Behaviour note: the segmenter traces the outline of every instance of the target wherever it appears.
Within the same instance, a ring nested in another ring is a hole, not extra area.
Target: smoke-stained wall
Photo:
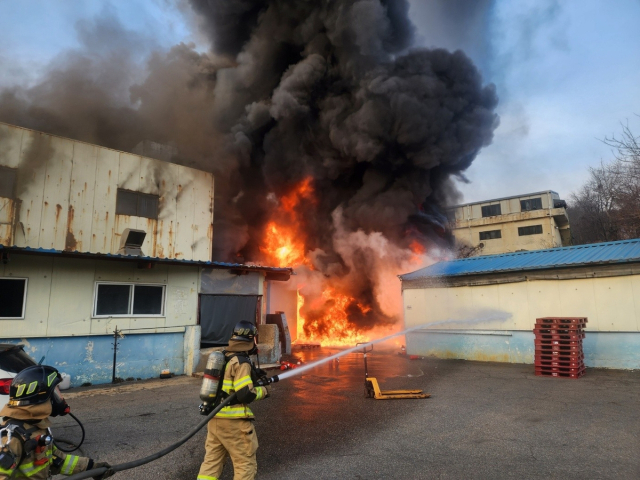
[[[145,256],[207,261],[211,259],[213,179],[211,174],[185,167],[0,123],[0,165],[17,174],[11,198],[0,198],[0,207],[5,213],[0,218],[0,241],[2,245],[97,253],[118,253],[123,232],[126,228],[143,229],[147,233],[142,249]],[[116,197],[119,188],[158,196],[158,218],[145,218],[137,216],[116,214]]]

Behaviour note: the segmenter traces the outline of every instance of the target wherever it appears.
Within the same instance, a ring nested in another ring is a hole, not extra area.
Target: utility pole
[[[118,342],[118,338],[125,338],[121,330],[118,330],[117,325],[114,331],[113,350],[114,351],[113,355],[112,378],[112,383],[116,383],[116,366],[117,356]]]

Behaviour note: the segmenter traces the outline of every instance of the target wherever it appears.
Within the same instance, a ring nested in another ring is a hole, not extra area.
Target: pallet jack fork
[[[365,397],[369,398],[373,398],[377,400],[394,399],[421,399],[428,398],[432,395],[424,393],[420,390],[380,390],[378,382],[376,378],[368,376],[367,357],[367,353],[373,351],[373,344],[369,350],[366,346],[363,349],[364,367],[365,379]],[[361,343],[356,344],[360,345]]]

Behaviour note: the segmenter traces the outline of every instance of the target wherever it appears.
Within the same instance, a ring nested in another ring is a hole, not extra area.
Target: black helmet
[[[8,405],[11,407],[35,405],[43,403],[49,400],[56,387],[62,380],[60,373],[53,367],[41,365],[35,365],[27,368],[19,372],[13,380],[10,387],[9,400]]]
[[[258,333],[256,326],[252,323],[248,321],[241,321],[236,324],[232,334],[231,340],[237,340],[253,342]]]

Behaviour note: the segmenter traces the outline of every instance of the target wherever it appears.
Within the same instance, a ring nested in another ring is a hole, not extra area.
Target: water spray
[[[268,383],[274,383],[288,378],[293,376],[302,374],[320,365],[367,347],[413,331],[419,330],[441,325],[471,324],[482,323],[489,321],[505,321],[512,316],[505,312],[490,312],[483,316],[477,317],[470,319],[449,319],[441,321],[427,323],[412,327],[385,337],[366,342],[361,343],[351,348],[342,351],[320,360],[285,372],[285,373],[271,377]]]

